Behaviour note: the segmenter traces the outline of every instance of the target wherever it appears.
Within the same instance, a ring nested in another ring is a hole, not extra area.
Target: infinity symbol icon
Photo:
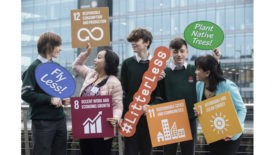
[[[91,38],[96,41],[98,41],[102,39],[104,34],[103,29],[99,27],[95,27],[91,29],[91,31],[88,30],[90,29],[84,28],[79,29],[78,33],[77,34],[78,39],[83,42],[89,41],[90,39]],[[100,31],[100,35],[99,37],[95,37],[91,34],[95,31],[96,31],[96,30]],[[84,37],[86,38],[81,38],[80,34],[83,30],[84,31],[88,33],[88,36]]]

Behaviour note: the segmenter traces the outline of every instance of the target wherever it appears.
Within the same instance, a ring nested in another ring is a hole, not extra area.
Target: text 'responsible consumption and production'
[[[109,19],[109,8],[107,7],[104,7],[100,8],[90,8],[74,10],[71,11],[71,25],[72,43],[72,47],[75,48],[81,48],[86,47],[88,42],[89,44],[91,41],[93,46],[101,46],[108,45],[110,44],[110,40]]]

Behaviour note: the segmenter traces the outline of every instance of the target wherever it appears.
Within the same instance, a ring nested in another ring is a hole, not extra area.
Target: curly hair
[[[130,34],[128,35],[127,40],[129,42],[134,42],[132,41],[136,42],[140,39],[144,40],[143,41],[143,42],[147,42],[149,41],[149,43],[147,49],[149,49],[153,39],[152,33],[146,29],[142,28],[139,28],[132,30]]]

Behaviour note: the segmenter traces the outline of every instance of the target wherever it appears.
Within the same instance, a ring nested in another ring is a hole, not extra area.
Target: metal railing
[[[30,120],[28,118],[27,113],[29,106],[30,105],[24,104],[21,105],[22,115],[22,122],[21,122],[23,126],[22,129],[22,138],[24,137],[24,141],[22,140],[22,145],[21,143],[22,149],[22,154],[29,155],[31,154],[31,148],[30,144],[31,144],[29,139],[31,136],[30,132],[31,132],[30,124]],[[247,151],[243,150],[238,152],[238,154],[242,154],[248,155],[246,154],[252,155],[253,153],[253,126],[245,128],[244,133],[249,135],[244,137],[243,138],[243,143],[241,143],[241,146],[246,147],[251,147]],[[205,150],[206,145],[205,142],[200,125],[198,128],[198,132],[196,148],[196,154],[208,154],[209,151]],[[121,155],[123,154],[123,144],[122,139],[120,134],[119,134],[113,139],[117,140],[114,142],[118,145],[114,151]],[[250,113],[247,113],[247,118],[249,118],[253,125],[253,105],[254,104],[245,104],[247,108],[247,109],[251,111]],[[162,148],[154,148],[153,150],[153,154],[160,154],[163,152]],[[64,107],[64,110],[68,113],[70,110],[70,105]],[[77,149],[71,148],[66,150],[69,151],[79,151],[79,147]],[[68,134],[70,134],[66,137],[71,137],[71,128],[68,128]],[[73,142],[67,142],[72,144],[70,145],[78,145],[78,143],[71,141]],[[68,118],[68,114],[66,114],[67,119]],[[70,117],[69,119],[66,120],[70,120]],[[179,149],[178,152],[180,152]],[[68,122],[67,125],[68,127]],[[23,147],[24,144],[24,149]]]

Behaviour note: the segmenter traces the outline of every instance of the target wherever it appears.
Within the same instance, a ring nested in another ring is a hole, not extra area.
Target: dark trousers
[[[196,141],[197,129],[196,119],[192,119],[194,120],[189,120],[190,124],[191,131],[192,135],[192,140],[183,142],[180,142],[181,154],[184,155],[195,155],[195,145]],[[177,149],[178,143],[174,143],[176,144],[165,145],[164,148],[164,155],[176,155],[177,153]]]
[[[151,153],[152,147],[149,132],[147,123],[146,116],[142,115],[140,119],[136,128],[136,130],[135,134],[131,137],[125,137],[124,142],[125,145],[124,150],[124,155],[138,155],[140,152],[140,155],[150,155]]]
[[[113,139],[104,140],[103,138],[96,138],[92,139],[81,139],[80,142],[80,146],[81,154],[84,155],[109,155],[111,154],[112,142]]]
[[[236,139],[238,140],[232,141],[226,141],[222,140],[209,144],[209,149],[211,153],[211,155],[236,155],[239,147],[240,145],[240,140],[241,138]]]
[[[66,125],[66,118],[56,121],[35,120],[32,120],[32,130],[33,150],[33,155],[66,155],[67,130]]]

